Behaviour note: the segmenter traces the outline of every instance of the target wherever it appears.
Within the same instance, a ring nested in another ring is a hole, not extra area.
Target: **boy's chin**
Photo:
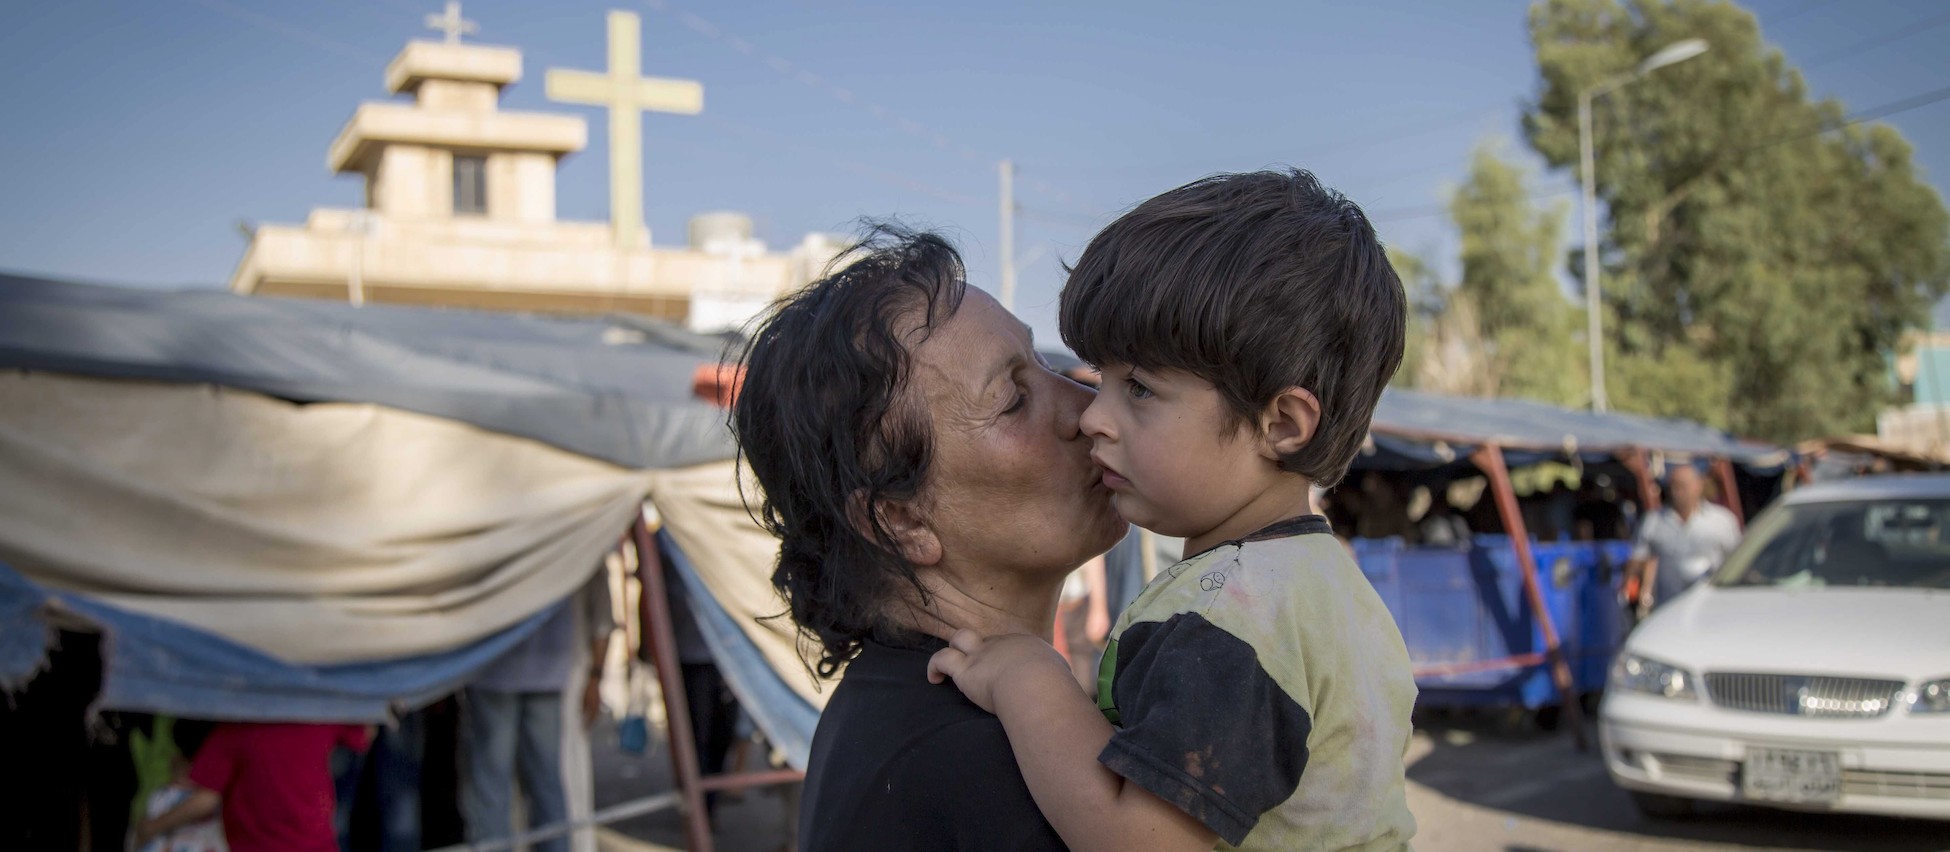
[[[1132,525],[1162,535],[1179,537],[1179,533],[1165,531],[1158,526],[1162,520],[1154,508],[1148,505],[1134,495],[1114,492],[1111,497],[1111,503],[1117,514]]]

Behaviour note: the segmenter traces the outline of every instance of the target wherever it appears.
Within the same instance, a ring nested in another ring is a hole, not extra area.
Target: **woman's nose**
[[[1080,430],[1080,419],[1095,400],[1096,391],[1086,386],[1067,379],[1062,379],[1059,383],[1062,388],[1060,392],[1060,426],[1063,436],[1067,439],[1078,437],[1082,434]]]

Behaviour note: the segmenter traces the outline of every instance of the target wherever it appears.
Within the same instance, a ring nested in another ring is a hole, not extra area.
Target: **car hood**
[[[1950,593],[1942,590],[1841,588],[1833,589],[1719,588],[1702,586],[1673,600],[1636,629],[1626,642],[1627,650],[1700,672],[1737,671],[1874,676],[1910,681],[1950,677]]]

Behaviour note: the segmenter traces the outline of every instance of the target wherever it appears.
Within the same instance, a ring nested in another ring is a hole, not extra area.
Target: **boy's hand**
[[[934,684],[950,678],[967,698],[987,712],[996,713],[997,692],[1033,679],[1039,668],[1055,672],[1074,687],[1075,682],[1061,656],[1047,643],[1035,636],[1019,633],[984,638],[969,630],[957,630],[951,638],[949,647],[938,652],[931,658],[928,669],[928,680]]]

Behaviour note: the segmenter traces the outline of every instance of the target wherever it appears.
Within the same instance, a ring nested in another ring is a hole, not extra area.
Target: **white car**
[[[1603,751],[1611,776],[1649,816],[1672,817],[1689,812],[1693,800],[1731,801],[1785,808],[1950,819],[1950,474],[1857,479],[1796,489],[1754,520],[1744,541],[1721,569],[1658,610],[1631,634],[1613,665],[1600,716]]]

